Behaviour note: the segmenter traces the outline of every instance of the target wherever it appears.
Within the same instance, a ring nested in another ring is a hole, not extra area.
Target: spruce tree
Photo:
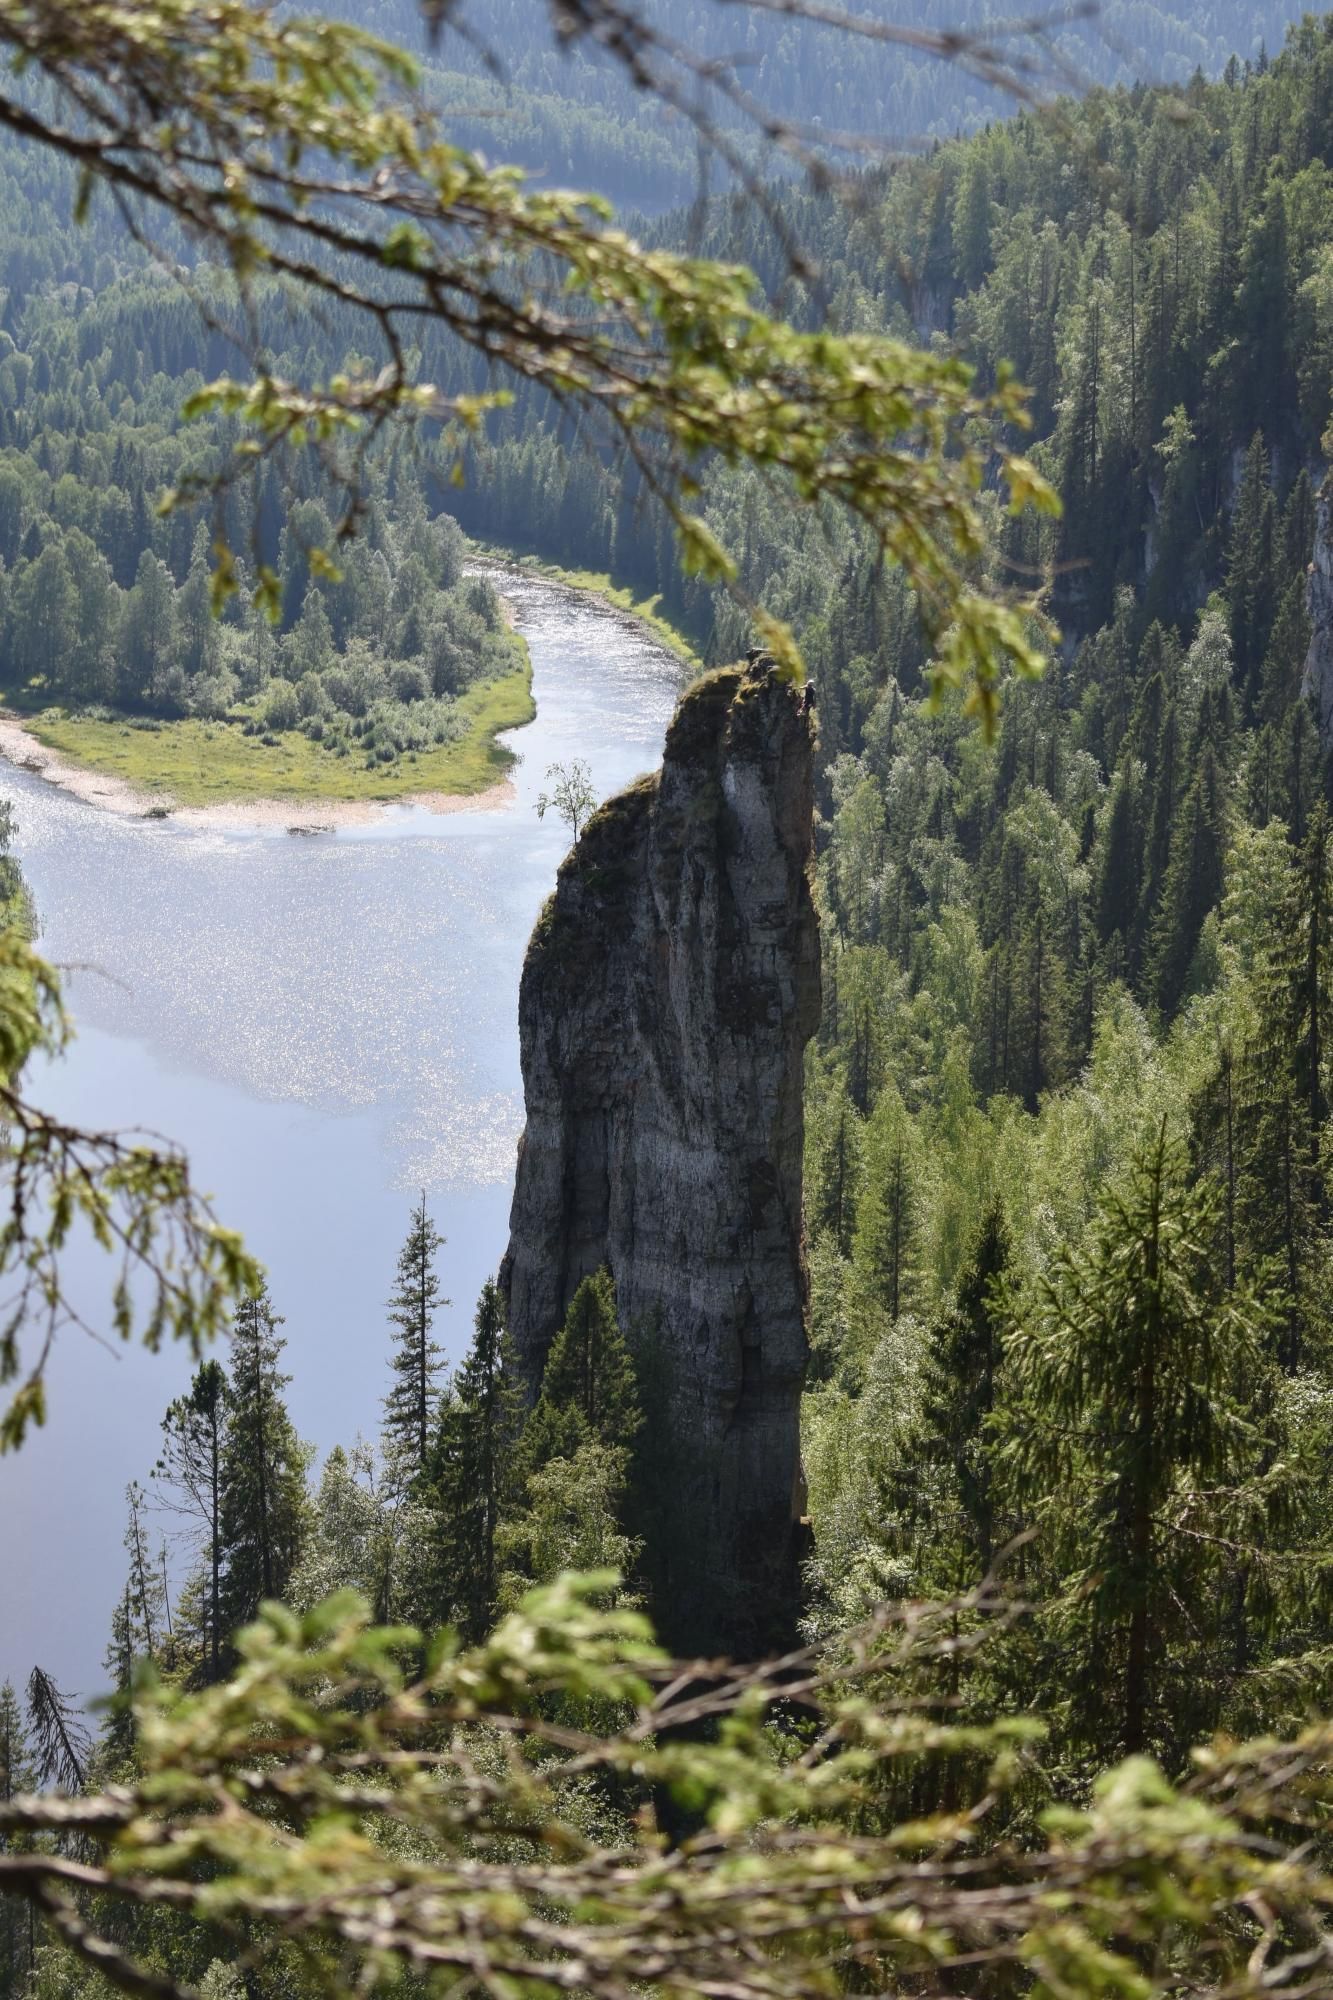
[[[1205,920],[1221,897],[1227,834],[1225,786],[1211,742],[1204,741],[1198,766],[1172,829],[1169,860],[1157,914],[1153,922],[1148,976],[1154,1001],[1165,1019],[1171,1019],[1184,994]]]
[[[222,1554],[221,1492],[221,1458],[229,1389],[225,1372],[218,1362],[211,1360],[201,1364],[186,1395],[172,1402],[162,1420],[163,1446],[152,1476],[161,1481],[168,1505],[187,1519],[191,1541],[208,1565],[206,1656],[206,1680],[215,1684],[221,1677],[222,1622],[220,1601]]]
[[[1110,949],[1119,969],[1123,969],[1131,940],[1139,893],[1139,871],[1142,842],[1135,768],[1132,764],[1119,770],[1113,784],[1101,831],[1095,875],[1094,921],[1101,944]]]
[[[1301,572],[1290,579],[1282,593],[1262,666],[1260,681],[1260,713],[1267,722],[1283,724],[1290,710],[1300,703],[1302,679],[1310,642],[1311,628],[1306,608],[1306,580]]]
[[[615,1293],[609,1271],[604,1267],[580,1283],[570,1303],[562,1329],[551,1346],[542,1381],[542,1400],[556,1411],[577,1411],[588,1433],[615,1447],[630,1446],[643,1420],[631,1357],[618,1323]]]
[[[442,1297],[434,1260],[444,1241],[428,1216],[423,1189],[398,1260],[396,1284],[388,1304],[390,1325],[394,1328],[391,1367],[393,1384],[384,1406],[385,1459],[406,1484],[418,1477],[426,1465],[441,1365],[441,1351],[430,1335],[436,1311],[451,1302]]]
[[[547,1359],[538,1400],[525,1424],[517,1457],[517,1502],[501,1521],[497,1542],[510,1569],[510,1585],[499,1590],[503,1604],[523,1582],[547,1580],[563,1566],[611,1566],[624,1571],[638,1555],[638,1544],[624,1532],[622,1519],[628,1494],[632,1447],[643,1421],[632,1358],[619,1326],[614,1287],[605,1267],[579,1283]]]
[[[1147,781],[1147,812],[1142,865],[1139,872],[1140,892],[1131,967],[1136,974],[1149,952],[1152,928],[1169,862],[1177,802],[1181,790],[1178,717],[1175,699],[1165,701]]]
[[[991,1458],[994,1445],[986,1427],[995,1407],[997,1378],[1000,1370],[1002,1303],[997,1290],[1011,1262],[1012,1247],[1002,1205],[997,1198],[988,1205],[950,1308],[936,1319],[930,1331],[923,1386],[922,1443],[926,1455],[947,1471],[958,1511],[965,1574],[941,1579],[946,1590],[977,1582],[989,1571],[995,1552],[995,1504]]]
[[[0,1686],[0,1806],[37,1788],[37,1775],[28,1740],[19,1699],[13,1684],[7,1681]],[[0,1898],[0,1994],[16,1997],[24,1991],[34,1968],[34,1932],[32,1906],[14,1898]],[[31,1836],[9,1835],[0,1830],[0,1853],[26,1849]]]
[[[107,1647],[103,1659],[111,1696],[103,1722],[101,1734],[104,1746],[115,1759],[123,1760],[133,1752],[134,1724],[131,1703],[135,1666],[135,1622],[130,1585],[128,1581],[113,1611]]]
[[[1247,712],[1253,712],[1259,690],[1259,679],[1275,611],[1275,560],[1280,554],[1279,526],[1270,483],[1269,458],[1262,433],[1255,433],[1247,452],[1233,512],[1227,571],[1226,593],[1238,684],[1246,699]]]
[[[916,1240],[921,1202],[918,1147],[912,1121],[897,1089],[890,1083],[883,1088],[865,1129],[861,1190],[853,1248],[854,1266],[873,1299],[892,1321],[910,1305],[916,1266]]]
[[[166,1636],[166,1593],[164,1580],[158,1569],[148,1526],[146,1493],[137,1481],[131,1481],[126,1488],[127,1522],[123,1543],[128,1561],[126,1599],[130,1621],[129,1641],[133,1658],[152,1658]]]
[[[1321,1297],[1322,1245],[1328,1210],[1324,1132],[1329,1110],[1326,1084],[1329,1048],[1333,1046],[1333,822],[1322,801],[1314,812],[1304,843],[1292,855],[1284,892],[1269,912],[1255,981],[1257,1022],[1245,1054],[1239,1112],[1241,1166],[1238,1178],[1239,1231],[1245,1265],[1252,1273],[1269,1269],[1284,1289],[1286,1318],[1281,1355],[1288,1369],[1298,1366],[1315,1320],[1327,1310]]]
[[[437,1579],[445,1614],[454,1618],[468,1641],[477,1642],[489,1631],[497,1609],[497,1538],[503,1510],[516,1497],[516,1449],[523,1427],[523,1394],[516,1364],[505,1334],[503,1301],[495,1283],[488,1279],[478,1300],[471,1347],[454,1380],[453,1394],[442,1414],[428,1476],[435,1530]]]
[[[231,1385],[220,1464],[220,1516],[222,1551],[219,1604],[225,1632],[253,1618],[262,1601],[282,1597],[300,1554],[306,1526],[306,1453],[292,1425],[281,1393],[291,1378],[280,1372],[278,1362],[285,1344],[276,1331],[282,1320],[273,1313],[265,1286],[238,1307],[231,1332]]]
[[[27,1708],[32,1761],[38,1784],[71,1793],[81,1791],[86,1781],[92,1744],[81,1712],[61,1690],[53,1677],[38,1665],[33,1667],[27,1685]]]
[[[1161,1747],[1172,1726],[1163,1688],[1173,1641],[1187,1645],[1217,1608],[1222,1578],[1234,1567],[1242,1531],[1275,1495],[1263,1491],[1264,1442],[1253,1420],[1265,1369],[1266,1312],[1256,1292],[1242,1284],[1229,1292],[1215,1249],[1221,1193],[1209,1180],[1190,1185],[1184,1150],[1163,1132],[1134,1158],[1126,1178],[1105,1194],[1085,1240],[1064,1246],[1029,1287],[1009,1293],[1005,1341],[1010,1397],[1004,1420],[1006,1465],[1039,1527],[1039,1548],[1058,1578],[1052,1611],[1082,1741],[1103,1757]],[[1209,1527],[1203,1539],[1193,1525],[1202,1517]]]

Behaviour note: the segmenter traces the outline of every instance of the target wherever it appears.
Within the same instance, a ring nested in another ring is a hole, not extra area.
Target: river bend
[[[516,1137],[522,1124],[515,1003],[524,945],[566,843],[564,827],[534,810],[549,764],[582,755],[603,797],[655,764],[680,680],[680,663],[644,630],[595,599],[514,570],[496,576],[531,647],[537,720],[506,738],[519,756],[510,806],[441,816],[413,807],[391,807],[372,823],[308,839],[272,832],[201,831],[108,814],[5,764],[0,789],[16,808],[19,856],[38,905],[42,950],[63,966],[79,1037],[66,1057],[28,1079],[34,1100],[87,1126],[143,1125],[186,1146],[199,1182],[268,1268],[275,1308],[285,1315],[292,1417],[318,1451],[376,1432],[386,1380],[385,1298],[417,1188],[447,1240],[440,1271],[450,1301],[436,1332],[453,1359],[465,1349],[476,1294],[503,1251]],[[51,1365],[51,1423],[16,1457],[0,1460],[0,1677],[25,1678],[35,1659],[86,1697],[104,1682],[101,1657],[123,1573],[124,1484],[151,1471],[162,1409],[189,1376],[186,1356],[112,1352],[68,1331]],[[77,1293],[104,1320],[109,1271],[87,1247],[73,1261]]]

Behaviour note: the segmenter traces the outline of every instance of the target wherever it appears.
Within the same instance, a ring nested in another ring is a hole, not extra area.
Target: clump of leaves
[[[184,1154],[143,1134],[85,1131],[29,1103],[20,1087],[21,1072],[31,1055],[58,1053],[71,1035],[56,974],[17,929],[0,930],[0,1167],[7,1194],[0,1219],[0,1388],[9,1392],[0,1409],[0,1453],[21,1444],[28,1426],[46,1419],[45,1368],[53,1343],[63,1325],[158,1347],[167,1336],[185,1340],[195,1353],[223,1327],[232,1301],[256,1287],[260,1273],[236,1234],[222,1227],[194,1187]],[[72,1233],[82,1227],[115,1262],[107,1327],[91,1327],[68,1293],[62,1257]]]
[[[1003,1787],[1030,1755],[1038,1726],[1023,1718],[964,1728],[922,1695],[922,1674],[943,1665],[996,1608],[983,1593],[944,1607],[899,1607],[834,1646],[753,1668],[667,1661],[639,1613],[608,1607],[616,1578],[572,1575],[529,1595],[482,1646],[464,1652],[447,1632],[424,1653],[419,1633],[371,1626],[364,1603],[343,1594],[301,1619],[274,1605],[240,1637],[232,1680],[187,1697],[143,1685],[135,1703],[141,1773],[132,1784],[81,1798],[29,1797],[0,1806],[0,1835],[80,1835],[80,1854],[12,1845],[0,1858],[0,1890],[34,1898],[68,1945],[125,1990],[183,1997],[175,1978],[138,1967],[128,1945],[136,1909],[233,1933],[237,1966],[252,1971],[278,1949],[327,1965],[335,1951],[346,1991],[390,1991],[409,1969],[428,1992],[624,1995],[635,1990],[767,2000],[859,1989],[953,1994],[995,1974],[1048,1996],[1315,1992],[1333,1969],[1327,1922],[1331,1890],[1307,1833],[1329,1804],[1331,1727],[1315,1723],[1295,1742],[1213,1750],[1182,1788],[1142,1758],[1106,1774],[1086,1811],[1051,1813],[1042,1839],[1020,1848],[987,1831]],[[975,1798],[926,1821],[898,1823],[884,1805],[893,1767],[960,1752],[980,1774]],[[657,1803],[675,1799],[675,1838],[659,1826]]]

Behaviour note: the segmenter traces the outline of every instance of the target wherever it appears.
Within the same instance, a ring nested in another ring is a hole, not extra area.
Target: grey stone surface
[[[812,725],[800,696],[761,663],[711,674],[685,695],[668,730],[661,773],[621,793],[597,813],[566,860],[528,948],[519,1001],[525,1115],[503,1280],[517,1353],[533,1385],[577,1284],[605,1262],[615,1282],[621,1323],[647,1345],[659,1403],[655,1420],[671,1427],[663,1494],[670,1562],[668,1622],[693,1642],[743,1644],[779,1627],[794,1581],[801,1494],[798,1417],[806,1354],[807,1286],[801,1205],[803,1051],[819,1015],[819,936],[811,891]]]

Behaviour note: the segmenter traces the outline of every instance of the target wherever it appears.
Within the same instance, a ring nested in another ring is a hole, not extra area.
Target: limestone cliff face
[[[670,1431],[661,1499],[668,1515],[670,1623],[704,1643],[735,1643],[761,1634],[792,1582],[800,1492],[798,1409],[806,1357],[807,1290],[801,1208],[802,1054],[819,1014],[818,934],[809,881],[812,832],[811,727],[799,696],[769,671],[734,668],[710,675],[683,697],[667,735],[662,770],[606,804],[566,860],[529,947],[519,998],[525,1117],[504,1273],[511,1331],[530,1382],[535,1383],[577,1284],[605,1262],[614,1279],[622,1325],[648,1343]]]
[[[1304,672],[1304,691],[1315,699],[1321,745],[1325,751],[1333,748],[1333,481],[1326,479],[1318,497],[1314,549],[1307,582],[1307,609],[1313,631]]]

